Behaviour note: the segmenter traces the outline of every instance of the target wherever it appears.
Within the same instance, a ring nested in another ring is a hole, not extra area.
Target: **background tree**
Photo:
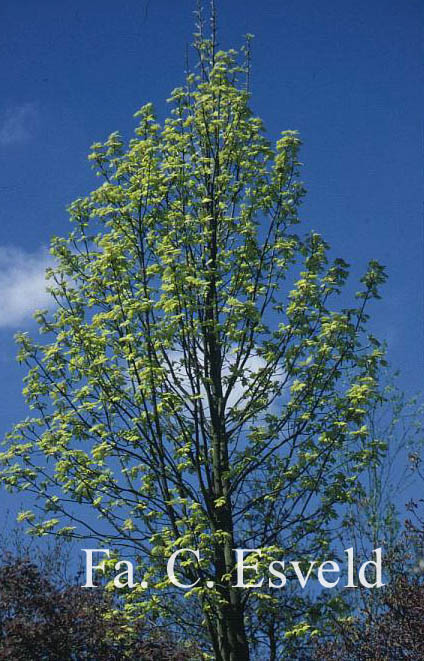
[[[390,580],[380,592],[377,600],[373,594],[363,592],[361,607],[352,608],[347,617],[334,619],[332,628],[327,628],[326,635],[318,637],[319,642],[312,646],[308,654],[300,658],[304,661],[319,659],[326,661],[335,661],[348,658],[354,661],[398,661],[402,660],[420,661],[424,654],[424,639],[422,625],[424,606],[423,562],[422,557],[423,523],[418,514],[415,524],[408,521],[391,552],[388,565]]]
[[[419,475],[411,470],[411,458],[421,454],[423,445],[423,407],[420,396],[407,397],[399,388],[396,381],[398,374],[389,371],[382,374],[382,401],[374,403],[367,413],[367,426],[374,438],[380,438],[387,448],[384,453],[370,462],[360,479],[360,487],[354,500],[346,509],[343,526],[338,533],[340,548],[354,547],[356,557],[367,557],[373,549],[380,547],[384,549],[385,582],[391,584],[399,581],[404,574],[407,565],[411,563],[411,548],[405,537],[405,505],[414,491],[420,488]],[[351,614],[366,613],[368,627],[373,626],[387,609],[386,596],[382,590],[369,590],[361,587],[344,595],[347,605],[346,611]]]
[[[300,139],[295,131],[286,131],[273,147],[263,135],[263,124],[249,109],[248,73],[249,39],[240,65],[235,52],[217,50],[214,19],[211,38],[204,38],[202,21],[195,39],[199,67],[171,94],[171,116],[160,126],[149,103],[136,113],[140,122],[127,149],[118,133],[93,146],[90,159],[105,182],[88,197],[77,199],[69,209],[74,228],[68,238],[54,238],[51,249],[58,263],[49,273],[55,310],[36,314],[45,343],[19,333],[19,359],[29,367],[24,393],[35,414],[15,427],[3,456],[2,483],[37,495],[36,507],[21,514],[36,534],[55,534],[101,540],[136,556],[149,589],[139,585],[128,594],[127,614],[132,618],[147,612],[177,627],[191,627],[199,638],[203,623],[207,632],[206,642],[218,661],[239,661],[261,646],[253,628],[246,627],[264,593],[234,587],[234,548],[262,548],[262,565],[282,556],[316,559],[327,552],[339,507],[353,499],[357,475],[382,448],[365,427],[366,412],[378,396],[378,371],[384,355],[376,339],[366,333],[367,307],[384,279],[383,269],[373,260],[364,276],[356,304],[345,308],[340,295],[348,275],[348,265],[341,259],[329,260],[327,243],[315,232],[297,235],[298,209],[305,191],[298,179]],[[172,551],[185,547],[201,549],[201,563],[188,559],[181,567],[182,580],[201,583],[189,592],[190,603],[164,579],[164,563]],[[266,596],[271,612],[277,603],[271,594]],[[52,513],[39,519],[35,508]],[[190,618],[180,605],[189,604]]]
[[[343,518],[335,521],[336,530],[332,540],[331,557],[343,561],[343,549],[353,547],[355,558],[369,558],[373,549],[381,547],[384,553],[384,582],[404,586],[405,571],[412,572],[414,565],[419,566],[422,541],[418,531],[424,529],[419,510],[412,501],[407,505],[414,514],[415,523],[410,519],[405,530],[405,504],[415,490],[421,490],[420,458],[423,441],[423,408],[420,396],[406,397],[397,384],[398,374],[385,368],[380,375],[382,398],[369,407],[366,416],[366,425],[373,438],[382,440],[386,451],[374,456],[358,479],[358,487],[352,501],[343,508]],[[388,593],[383,590],[370,590],[361,586],[354,590],[320,590],[308,595],[301,593],[295,583],[291,583],[283,590],[278,591],[278,599],[275,590],[269,591],[273,599],[272,609],[268,600],[258,599],[254,607],[250,608],[249,628],[255,629],[249,637],[267,650],[270,661],[287,657],[291,661],[313,661],[316,657],[315,637],[318,631],[321,641],[328,636],[336,652],[340,635],[346,628],[346,622],[366,623],[366,629],[371,630],[388,610]],[[309,624],[302,635],[285,637],[288,631],[296,632],[304,622]],[[355,635],[363,634],[362,628],[358,628]]]
[[[28,559],[15,557],[11,554],[4,559],[0,569],[0,661],[120,661],[124,659],[143,661],[191,661],[202,658],[193,645],[178,645],[163,632],[146,631],[139,627],[130,633],[113,597],[103,591],[83,591],[77,584],[57,586],[57,577],[48,575]],[[46,566],[51,560],[42,553]]]
[[[321,618],[319,636],[301,653],[292,656],[300,661],[350,659],[354,661],[393,661],[403,659],[417,661],[422,658],[424,640],[420,626],[424,606],[422,550],[423,546],[424,524],[419,501],[413,498],[405,504],[410,516],[405,522],[405,506],[401,506],[412,493],[421,491],[423,474],[420,468],[422,449],[422,406],[418,397],[408,398],[397,388],[394,375],[389,375],[382,403],[370,409],[368,425],[377,437],[384,438],[388,446],[387,451],[375,465],[371,464],[363,477],[362,492],[350,507],[346,520],[346,530],[341,533],[340,546],[353,545],[359,554],[367,555],[371,549],[381,545],[385,550],[384,570],[386,587],[377,591],[362,589],[343,595],[346,605],[343,613],[329,613],[325,621]]]
[[[347,659],[354,661],[420,661],[424,654],[424,638],[422,624],[424,613],[424,587],[421,580],[404,577],[398,580],[385,590],[383,602],[385,606],[385,610],[378,620],[370,619],[366,616],[356,622],[351,619],[340,622],[334,633],[335,637],[333,641],[317,646],[311,658],[324,661],[341,661]]]

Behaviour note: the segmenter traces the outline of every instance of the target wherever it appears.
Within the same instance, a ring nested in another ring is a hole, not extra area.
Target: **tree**
[[[372,613],[365,611],[360,616],[347,618],[335,626],[332,640],[318,644],[309,659],[328,661],[342,661],[347,658],[353,661],[420,661],[424,654],[424,638],[422,624],[424,613],[424,587],[421,578],[405,576],[400,577],[391,585],[385,589],[382,600],[384,610],[378,619],[372,617]]]
[[[402,502],[412,490],[420,487],[418,479],[423,477],[420,471],[420,456],[422,449],[422,405],[419,397],[406,398],[395,382],[398,374],[381,374],[380,383],[384,380],[383,398],[368,410],[367,425],[374,437],[384,439],[387,448],[383,455],[370,462],[360,479],[361,483],[353,502],[345,508],[342,525],[333,543],[335,550],[353,546],[355,557],[368,557],[372,549],[380,547],[384,548],[384,580],[387,587],[377,590],[371,590],[361,587],[357,590],[338,591],[335,601],[332,594],[321,595],[321,600],[312,602],[315,608],[319,605],[317,634],[290,650],[292,661],[315,661],[319,659],[330,661],[349,658],[353,661],[391,661],[397,659],[413,659],[417,661],[422,657],[422,637],[419,630],[420,613],[423,607],[422,560],[423,524],[416,501],[410,501],[406,507],[414,516],[405,522]]]
[[[363,589],[349,592],[344,598],[346,602],[344,616],[340,612],[326,618],[317,637],[311,642],[303,654],[292,656],[300,661],[335,661],[348,658],[354,661],[397,661],[403,659],[418,661],[423,658],[424,642],[421,625],[424,607],[423,564],[422,554],[424,531],[424,519],[420,512],[419,501],[412,499],[405,505],[411,516],[405,521],[404,510],[400,508],[402,497],[423,486],[418,483],[424,476],[420,468],[422,448],[422,404],[419,397],[406,398],[396,385],[394,375],[390,375],[384,390],[384,401],[369,410],[368,426],[374,430],[374,435],[385,440],[388,446],[387,451],[376,464],[368,467],[361,491],[346,518],[347,530],[342,532],[341,546],[351,545],[366,551],[381,545],[385,550],[385,587],[377,591]]]
[[[177,645],[163,633],[159,635],[141,630],[134,636],[129,636],[125,621],[110,596],[103,591],[95,593],[84,591],[77,585],[55,586],[55,577],[46,576],[44,572],[27,558],[16,558],[9,554],[0,568],[0,661],[7,661],[79,661],[120,661],[124,659],[136,659],[140,661],[192,661],[200,658],[193,646],[185,647]]]
[[[423,408],[421,397],[415,396],[408,398],[400,389],[396,381],[398,373],[389,372],[380,374],[380,382],[383,398],[368,409],[366,423],[374,438],[382,439],[387,447],[384,453],[370,462],[360,479],[361,485],[354,500],[345,510],[344,523],[339,532],[339,548],[354,547],[356,557],[368,556],[372,549],[380,547],[384,549],[385,583],[398,583],[403,575],[411,549],[405,538],[404,511],[403,504],[413,490],[419,487],[416,474],[411,469],[411,457],[419,456],[423,442]],[[348,591],[344,597],[347,602],[346,612],[351,614],[366,613],[367,627],[371,628],[387,609],[385,591],[361,588],[354,591]]]
[[[127,148],[118,132],[93,145],[90,159],[105,182],[90,195],[77,200],[68,208],[74,227],[68,238],[54,238],[51,250],[58,263],[49,273],[55,310],[36,313],[45,342],[36,342],[24,333],[18,334],[19,360],[29,366],[24,393],[35,415],[14,427],[3,455],[2,480],[6,487],[34,493],[52,518],[39,518],[33,510],[20,513],[34,533],[105,539],[116,549],[127,547],[137,558],[141,574],[150,587],[128,590],[128,611],[131,617],[147,612],[201,636],[204,621],[207,633],[205,648],[211,647],[217,661],[248,660],[250,651],[261,647],[253,626],[246,630],[259,608],[275,609],[273,593],[234,587],[235,548],[261,548],[259,570],[284,552],[296,559],[318,558],[327,551],[338,510],[354,497],[356,477],[382,447],[369,433],[364,422],[368,407],[379,397],[378,372],[384,354],[377,340],[366,332],[367,308],[384,279],[383,267],[371,260],[355,304],[344,308],[341,294],[349,272],[345,260],[328,258],[328,245],[317,232],[295,233],[305,189],[299,180],[299,137],[295,131],[284,131],[274,148],[264,136],[263,123],[249,110],[249,38],[243,50],[245,61],[240,64],[235,51],[218,51],[213,21],[212,38],[205,38],[201,21],[195,40],[199,68],[171,93],[171,115],[161,127],[149,102],[138,111],[139,124]],[[184,548],[200,549],[201,561],[189,555],[179,567],[182,582],[199,584],[182,597],[164,577],[164,564],[173,551]]]
[[[295,657],[301,661],[341,661],[347,658],[352,661],[421,661],[424,653],[424,639],[422,627],[422,620],[424,612],[424,589],[422,573],[423,565],[421,560],[417,565],[414,546],[418,541],[422,541],[422,530],[412,544],[405,530],[390,553],[389,571],[390,579],[386,586],[378,593],[378,598],[370,591],[362,593],[361,607],[353,605],[344,617],[333,618],[332,622],[327,622],[325,629],[311,643],[303,656]]]
[[[412,501],[408,507],[415,515],[415,522],[407,521],[408,541],[405,536],[401,503],[417,484],[417,478],[422,478],[419,456],[422,449],[423,409],[420,397],[407,398],[396,382],[397,374],[384,368],[380,375],[381,399],[373,403],[367,410],[366,425],[373,438],[383,440],[386,447],[385,452],[373,457],[357,480],[358,485],[352,501],[344,506],[342,519],[337,521],[337,530],[332,541],[331,555],[335,559],[341,559],[343,549],[353,547],[355,558],[370,557],[372,550],[381,547],[384,553],[384,582],[390,585],[403,585],[406,567],[415,562],[419,552],[411,553],[412,548],[422,549],[422,532],[424,526],[416,506]],[[359,585],[357,590],[316,591],[311,595],[299,594],[298,586],[294,584],[281,591],[270,591],[273,597],[273,607],[262,598],[250,609],[249,638],[267,648],[270,661],[287,657],[291,661],[314,661],[317,654],[316,640],[318,633],[320,641],[330,638],[333,651],[346,659],[350,655],[339,644],[340,634],[353,628],[346,624],[354,620],[356,635],[363,636],[363,629],[376,630],[380,618],[387,613],[387,591],[369,589]],[[293,633],[306,621],[310,626],[302,637],[285,636],[289,630]],[[330,646],[320,647],[328,652]]]

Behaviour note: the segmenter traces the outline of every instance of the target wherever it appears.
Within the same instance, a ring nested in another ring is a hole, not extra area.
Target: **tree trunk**
[[[249,661],[249,649],[244,622],[244,609],[241,597],[240,588],[233,587],[234,577],[235,558],[233,549],[234,543],[231,509],[227,505],[216,510],[217,517],[217,530],[225,531],[227,535],[225,541],[215,547],[215,568],[216,584],[221,591],[222,603],[217,604],[216,623],[211,623],[216,626],[218,648],[217,661]],[[231,584],[227,584],[221,579],[225,575],[232,575]]]
[[[223,643],[220,650],[220,656],[222,661],[249,661],[249,648],[244,625],[243,614],[240,604],[231,604],[222,606],[220,610],[219,617],[222,633],[219,641]]]
[[[217,243],[218,221],[214,201],[214,182],[206,181],[211,201],[207,203],[207,209],[211,219],[210,230],[209,259],[210,263],[209,284],[205,301],[205,322],[203,326],[206,375],[210,381],[208,396],[210,412],[212,460],[212,490],[210,506],[214,533],[225,533],[225,537],[215,544],[215,573],[216,585],[220,587],[222,602],[216,606],[216,623],[211,623],[216,630],[217,646],[215,653],[218,661],[249,661],[249,648],[244,623],[244,611],[239,589],[223,581],[223,576],[233,575],[235,566],[233,514],[229,492],[228,475],[230,466],[228,447],[228,436],[226,430],[222,375],[222,362],[216,277],[218,247]],[[219,173],[219,160],[216,155],[215,169]]]

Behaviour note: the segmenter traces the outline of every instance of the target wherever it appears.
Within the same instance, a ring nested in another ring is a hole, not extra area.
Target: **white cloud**
[[[266,363],[264,359],[252,353],[247,359],[243,369],[243,374],[244,378],[239,377],[236,381],[227,400],[226,407],[227,412],[234,407],[242,409],[251,398],[252,390],[255,387],[257,374],[266,367]],[[173,366],[173,371],[176,378],[180,381],[181,385],[187,392],[191,393],[190,379],[181,352],[172,350],[168,352],[168,357]],[[277,365],[273,373],[270,377],[270,383],[281,388],[280,396],[276,398],[271,406],[270,412],[281,403],[281,396],[288,387],[286,384],[286,374],[282,366]],[[229,378],[231,374],[231,370],[235,362],[235,357],[234,353],[230,353],[223,367],[223,373],[224,380]],[[199,393],[201,396],[205,412],[208,412],[207,397],[205,387],[201,384]],[[202,353],[200,356],[200,363],[202,363]]]
[[[17,327],[24,321],[30,318],[35,309],[46,307],[50,298],[46,290],[45,270],[47,266],[51,264],[52,260],[47,250],[42,250],[35,253],[27,253],[18,248],[0,246],[0,327]]]
[[[5,111],[0,119],[0,145],[9,145],[23,143],[30,139],[35,129],[36,122],[38,117],[38,111],[35,103],[27,103],[19,106],[11,107]]]

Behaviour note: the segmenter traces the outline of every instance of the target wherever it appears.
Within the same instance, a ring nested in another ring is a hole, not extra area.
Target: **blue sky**
[[[239,47],[246,32],[255,33],[253,47],[252,108],[263,118],[270,138],[276,140],[281,130],[298,129],[303,139],[304,180],[309,193],[303,208],[304,225],[323,234],[336,254],[351,262],[354,279],[359,277],[371,257],[386,265],[389,276],[382,300],[372,308],[372,329],[389,343],[389,359],[402,370],[401,385],[411,394],[422,388],[424,323],[422,175],[423,123],[423,48],[424,6],[417,0],[320,0],[262,0],[218,0],[221,48]],[[191,41],[194,1],[190,0],[101,0],[62,2],[55,0],[3,0],[0,9],[1,96],[0,101],[0,371],[0,435],[26,412],[20,395],[23,372],[16,364],[12,335],[18,328],[37,332],[29,314],[34,307],[45,305],[42,280],[50,236],[68,233],[67,204],[98,185],[86,158],[90,145],[116,129],[129,137],[135,125],[132,115],[142,104],[152,100],[162,118],[166,112],[165,98],[183,79],[186,45]]]

